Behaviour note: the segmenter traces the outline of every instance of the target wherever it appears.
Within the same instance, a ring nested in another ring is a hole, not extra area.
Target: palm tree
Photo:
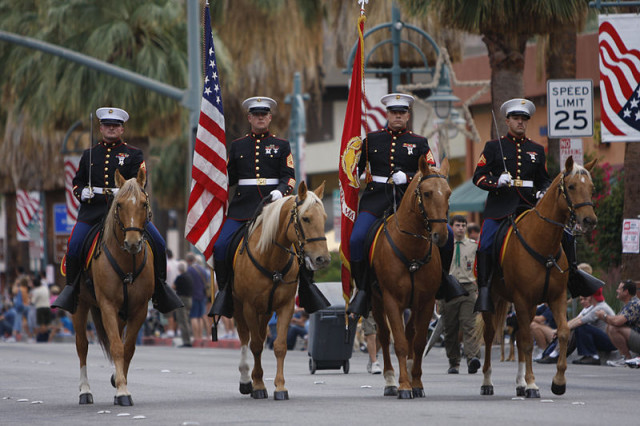
[[[481,35],[488,50],[491,73],[492,110],[498,111],[502,103],[511,98],[524,96],[523,72],[524,68],[524,55],[527,41],[537,34],[547,34],[550,28],[562,28],[566,27],[576,30],[584,21],[588,5],[587,0],[404,0],[399,1],[412,13],[424,16],[435,13],[440,21],[458,29]],[[500,121],[500,134],[506,133],[506,125]]]
[[[29,169],[29,163],[53,165],[53,170],[61,170],[61,158],[55,155],[36,163],[32,157],[15,153],[39,153],[43,146],[55,146],[54,153],[59,151],[61,136],[55,132],[64,131],[76,120],[88,118],[90,112],[103,105],[119,105],[130,111],[132,118],[127,125],[127,140],[144,149],[148,146],[148,137],[180,133],[183,128],[184,115],[178,102],[134,85],[57,57],[21,47],[2,43],[0,47],[0,81],[3,102],[0,108],[5,118],[5,136],[2,147],[2,169],[12,174],[14,186],[43,188],[47,184],[48,177]],[[177,87],[185,87],[187,74],[185,8],[182,3],[169,0],[155,0],[143,2],[124,0],[101,2],[82,0],[28,0],[22,1],[0,0],[0,29],[25,35],[71,49]],[[23,134],[34,135],[26,140],[22,139]]]

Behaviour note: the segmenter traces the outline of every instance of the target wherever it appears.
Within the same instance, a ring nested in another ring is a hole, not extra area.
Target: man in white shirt
[[[578,354],[581,358],[574,360],[572,364],[587,365],[600,365],[600,361],[598,351],[603,351],[608,352],[617,350],[606,333],[607,324],[601,319],[596,316],[596,311],[601,310],[607,313],[607,315],[614,315],[614,311],[604,300],[602,292],[602,287],[597,292],[587,298],[580,297],[589,301],[589,306],[583,309],[578,316],[569,321],[569,327],[574,333]]]

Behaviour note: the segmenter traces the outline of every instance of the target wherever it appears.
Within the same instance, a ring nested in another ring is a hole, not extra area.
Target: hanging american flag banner
[[[640,141],[640,51],[636,49],[640,44],[640,35],[637,15],[630,14],[620,15],[600,15],[599,22],[599,53],[601,104],[601,133],[603,142],[615,142]]]
[[[209,264],[213,267],[213,247],[225,218],[225,211],[228,198],[228,177],[226,167],[226,148],[225,125],[220,83],[214,48],[208,4],[204,11],[205,75],[200,114],[193,156],[191,193],[189,199],[185,233],[186,239],[202,252]]]
[[[79,202],[73,193],[73,179],[77,172],[80,160],[80,156],[65,156],[64,161],[65,185],[65,197],[67,214],[69,223],[73,223],[77,221],[77,214],[79,207]]]
[[[380,101],[380,98],[388,93],[388,83],[387,79],[368,78],[364,80],[364,85],[366,96],[362,100],[362,109],[363,113],[362,120],[362,134],[366,134],[383,128],[386,124],[386,110],[384,106]]]
[[[39,223],[40,219],[42,216],[40,201],[40,193],[36,191],[27,191],[18,189],[16,192],[16,204],[17,240],[23,242],[31,240],[29,226],[34,222]]]

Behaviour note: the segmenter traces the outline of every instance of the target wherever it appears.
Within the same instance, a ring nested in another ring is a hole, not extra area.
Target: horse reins
[[[104,241],[101,245],[103,250],[112,267],[121,280],[123,285],[123,303],[119,310],[118,314],[123,321],[127,321],[128,311],[128,296],[127,285],[132,284],[141,273],[146,265],[147,257],[147,253],[145,241],[145,229],[137,227],[125,227],[120,218],[120,204],[116,204],[114,211],[114,218],[116,223],[123,234],[123,241],[127,231],[136,231],[141,233],[143,242],[143,258],[139,268],[136,268],[136,254],[131,254],[133,267],[131,272],[126,273],[121,269],[116,260],[108,248]],[[144,204],[147,220],[151,220],[151,213],[148,201],[149,197],[146,191],[142,191],[146,197]],[[119,241],[114,227],[113,232],[116,241]],[[123,243],[119,245],[123,251],[127,251]]]
[[[412,237],[422,239],[429,242],[429,249],[423,258],[419,259],[408,259],[394,242],[388,230],[387,226],[388,216],[383,220],[383,229],[388,242],[395,254],[407,268],[409,272],[411,281],[411,293],[409,305],[411,305],[413,301],[415,286],[415,282],[414,275],[422,266],[430,262],[432,255],[433,244],[431,238],[431,223],[447,223],[447,218],[435,219],[430,219],[426,211],[420,186],[425,179],[436,178],[448,179],[443,175],[434,173],[426,176],[422,176],[419,181],[414,192],[422,219],[424,228],[427,232],[426,236],[408,231],[404,230],[400,227],[395,209],[395,184],[394,187],[394,214],[396,225],[399,231]]]
[[[509,218],[512,227],[521,244],[532,257],[544,266],[546,270],[545,275],[545,280],[542,298],[541,300],[545,300],[547,296],[549,285],[549,281],[551,268],[555,266],[561,273],[568,272],[560,267],[557,262],[561,256],[562,248],[560,247],[556,256],[550,255],[545,257],[533,249],[524,239],[517,227],[512,215]],[[532,210],[536,213],[538,217],[547,222],[561,228],[568,233],[573,236],[573,231],[575,227],[577,217],[576,210],[582,207],[594,205],[592,201],[587,201],[573,205],[570,197],[566,189],[564,178],[570,173],[565,171],[561,176],[558,190],[566,200],[570,215],[569,219],[565,225],[561,223],[548,218],[541,215],[539,211],[534,207]]]
[[[284,281],[284,278],[291,268],[293,263],[293,259],[297,258],[299,267],[303,266],[305,254],[304,247],[307,243],[319,241],[326,241],[326,237],[320,237],[306,238],[305,232],[299,219],[298,208],[303,202],[296,196],[295,202],[291,210],[289,220],[286,229],[288,230],[292,223],[293,223],[297,239],[297,246],[295,252],[275,241],[272,242],[290,255],[286,264],[282,270],[278,270],[270,271],[260,264],[250,251],[248,241],[248,226],[245,234],[243,244],[243,249],[245,249],[249,258],[255,267],[266,277],[273,281],[273,285],[269,295],[267,313],[271,313],[272,309],[274,294],[279,284],[291,284],[298,281],[298,275],[292,281]],[[255,216],[252,220],[256,220]]]

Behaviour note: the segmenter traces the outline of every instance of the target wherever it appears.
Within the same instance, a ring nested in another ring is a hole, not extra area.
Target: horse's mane
[[[111,204],[105,221],[104,232],[105,238],[111,238],[114,234],[115,219],[114,221],[115,210],[119,200],[132,196],[138,199],[143,192],[135,179],[129,179],[120,187]]]
[[[262,224],[262,230],[256,248],[259,253],[265,252],[271,245],[277,233],[280,219],[280,213],[284,204],[294,196],[288,196],[280,199],[265,206],[262,212],[251,226],[249,230],[251,236],[257,227]],[[322,202],[318,196],[311,191],[307,191],[307,195],[305,199],[298,209],[300,215],[304,214],[315,202],[319,202],[322,206]]]

